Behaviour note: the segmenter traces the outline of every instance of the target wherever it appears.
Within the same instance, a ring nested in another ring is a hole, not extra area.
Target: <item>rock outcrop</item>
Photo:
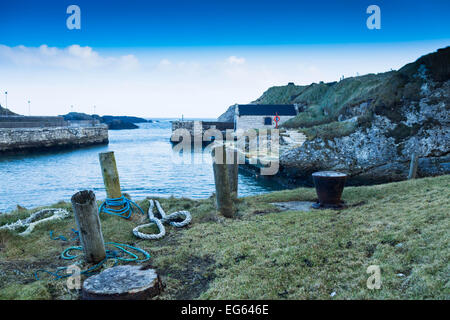
[[[290,84],[284,87],[276,87],[269,89],[256,103],[297,103],[302,111],[297,117],[286,122],[283,126],[290,130],[297,130],[305,134],[308,140],[301,147],[286,145],[282,146],[280,158],[280,174],[289,177],[291,181],[309,179],[312,172],[323,170],[334,170],[348,173],[350,183],[378,183],[407,179],[411,154],[416,153],[419,157],[418,176],[431,176],[450,173],[450,46],[425,56],[397,71],[346,79],[339,82],[314,84],[307,86],[297,86]]]
[[[145,119],[137,117],[125,116],[115,116],[107,115],[103,116],[95,115],[90,115],[83,113],[72,112],[62,116],[66,121],[97,120],[101,123],[106,124],[110,130],[114,130],[133,129],[139,128],[140,127],[134,124],[138,123],[144,123],[149,122]]]
[[[235,113],[235,109],[236,107],[234,104],[227,109],[225,113],[218,117],[217,121],[224,122],[234,122]]]
[[[133,123],[120,120],[116,119],[104,123],[108,125],[109,130],[117,130],[136,129],[140,127],[138,126]]]

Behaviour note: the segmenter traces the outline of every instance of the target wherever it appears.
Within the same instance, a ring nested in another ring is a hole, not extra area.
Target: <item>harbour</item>
[[[156,122],[139,124],[140,129],[128,130],[109,130],[109,144],[93,145],[78,149],[50,150],[38,153],[0,156],[0,171],[2,177],[0,203],[0,212],[10,212],[18,205],[28,208],[50,205],[60,200],[67,201],[76,190],[90,188],[98,194],[98,198],[105,198],[105,194],[100,170],[98,166],[98,152],[115,151],[124,192],[131,194],[134,199],[142,199],[153,196],[166,197],[177,197],[208,198],[214,191],[214,182],[210,163],[200,163],[192,166],[195,157],[201,157],[201,154],[193,154],[190,162],[183,162],[179,155],[173,151],[170,141],[172,119],[160,119]],[[252,175],[242,171],[239,175],[239,184],[240,196],[254,195],[281,189],[281,185],[264,179],[258,180]]]

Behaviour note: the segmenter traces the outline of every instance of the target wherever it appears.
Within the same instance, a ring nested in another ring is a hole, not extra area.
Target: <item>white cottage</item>
[[[276,124],[275,118],[278,114],[279,119],[278,126],[290,119],[294,117],[298,114],[298,109],[296,105],[265,105],[250,104],[246,105],[235,105],[235,115],[234,119],[235,125],[235,129],[241,129],[245,130],[250,129],[271,128],[275,128]]]

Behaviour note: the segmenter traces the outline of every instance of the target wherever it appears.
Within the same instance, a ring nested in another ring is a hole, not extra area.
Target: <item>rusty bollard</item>
[[[340,209],[344,207],[344,205],[341,199],[342,194],[346,181],[347,175],[343,173],[332,171],[323,171],[319,172],[316,172],[312,174],[313,179],[319,201],[311,206],[316,209],[322,208],[327,209]]]

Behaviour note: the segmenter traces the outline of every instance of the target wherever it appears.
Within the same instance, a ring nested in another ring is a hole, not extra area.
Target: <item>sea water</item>
[[[27,208],[50,205],[62,200],[69,201],[72,195],[81,190],[88,189],[93,190],[99,200],[106,197],[97,153],[114,150],[122,191],[131,195],[133,199],[138,200],[148,197],[170,197],[209,198],[214,191],[214,181],[211,162],[207,162],[209,155],[203,155],[204,161],[198,161],[203,156],[196,154],[191,161],[182,158],[172,150],[172,146],[169,140],[171,133],[171,124],[169,119],[159,119],[149,123],[139,124],[140,129],[109,131],[110,144],[73,150],[53,151],[13,156],[0,156],[0,212],[8,212],[16,208],[17,204]],[[239,172],[239,196],[259,194],[281,189],[281,186],[266,179],[256,179],[251,175]]]

